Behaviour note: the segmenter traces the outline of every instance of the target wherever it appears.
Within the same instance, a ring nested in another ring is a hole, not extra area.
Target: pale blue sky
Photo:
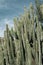
[[[31,2],[34,3],[34,0],[0,0],[0,37],[3,36],[3,32],[5,29],[6,22],[8,25],[9,23],[9,27],[12,27],[13,25],[13,18],[16,16],[18,16],[23,13],[24,9],[24,7],[25,5],[28,9]]]

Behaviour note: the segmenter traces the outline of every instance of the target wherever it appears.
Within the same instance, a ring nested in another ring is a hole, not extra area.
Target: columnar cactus
[[[0,65],[42,65],[42,61],[43,57],[42,59],[43,51],[43,27],[39,21],[39,19],[38,15],[34,12],[35,10],[32,4],[31,4],[29,9],[30,10],[26,9],[26,6],[24,10],[25,10],[24,14],[19,17],[21,18],[15,18],[14,21],[14,28],[10,29],[12,30],[9,29],[7,23],[6,26],[6,30],[4,32],[4,37],[0,39]]]

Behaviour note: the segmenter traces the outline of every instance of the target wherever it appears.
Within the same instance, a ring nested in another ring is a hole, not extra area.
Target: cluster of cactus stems
[[[24,7],[24,14],[19,17],[21,18],[16,17],[18,18],[14,18],[14,28],[10,29],[12,30],[9,29],[7,23],[6,26],[6,30],[4,32],[4,37],[2,38],[0,38],[0,65],[42,65],[43,53],[43,27],[39,21],[38,17],[35,13],[35,11],[33,6],[32,3],[30,7],[28,11],[28,9],[25,8],[27,7]]]

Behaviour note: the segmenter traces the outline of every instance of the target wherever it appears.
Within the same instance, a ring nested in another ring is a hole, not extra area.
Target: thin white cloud
[[[0,26],[0,37],[3,37],[4,35],[4,31],[6,28],[6,24],[8,24],[10,30],[12,26],[13,28],[13,21],[14,20],[10,19],[4,18],[6,19],[1,20],[1,23],[3,20],[4,24],[2,23],[3,25]]]
[[[9,28],[13,27],[13,20],[8,19],[4,19],[5,23],[4,21],[5,25],[8,24]]]
[[[0,26],[0,37],[3,37],[4,35],[4,28],[3,30]]]

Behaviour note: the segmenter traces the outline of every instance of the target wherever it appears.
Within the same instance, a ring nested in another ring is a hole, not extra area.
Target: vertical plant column
[[[41,58],[41,49],[40,40],[41,36],[39,35],[41,35],[40,31],[41,33],[41,29],[39,29],[40,27],[38,20],[38,17],[37,19],[37,37],[39,48],[39,65],[42,65]]]
[[[36,44],[35,42],[36,46],[35,54],[36,52],[35,56],[36,55],[35,59],[36,65],[40,64],[39,63],[38,58],[38,42],[36,40]]]
[[[15,39],[15,46],[16,56],[16,60],[15,58],[16,65],[21,65],[21,45],[20,47],[21,44],[19,40]]]
[[[30,44],[29,43],[27,39],[26,42],[26,49],[25,47],[26,55],[26,65],[32,65],[32,61],[31,50]]]
[[[3,48],[2,43],[3,45],[2,41],[3,42],[1,38],[0,40],[0,65],[4,65],[4,57],[3,53],[4,55],[3,50],[4,52]]]
[[[25,44],[24,42],[25,46],[25,50],[26,56],[26,60],[25,64],[27,65],[31,65],[32,61],[31,50],[31,48],[29,42],[27,35],[27,23],[26,19],[28,18],[24,17],[24,32]]]
[[[6,65],[10,65],[11,60],[10,62],[9,58],[11,58],[10,55],[9,44],[9,37],[6,36],[8,36],[8,32],[6,31],[5,30],[4,35],[5,43],[4,41],[5,45],[5,51],[4,55],[5,53]]]
[[[6,25],[6,38],[5,36],[6,40],[7,50],[7,58],[8,58],[6,62],[8,61],[8,64],[13,65],[11,64],[15,64],[13,63],[14,59],[13,60],[14,56],[13,58],[14,55],[11,54],[13,54],[11,48],[10,43],[12,46],[12,39],[10,39],[10,35],[8,27],[8,25]],[[13,48],[12,47],[12,49],[13,49]]]

